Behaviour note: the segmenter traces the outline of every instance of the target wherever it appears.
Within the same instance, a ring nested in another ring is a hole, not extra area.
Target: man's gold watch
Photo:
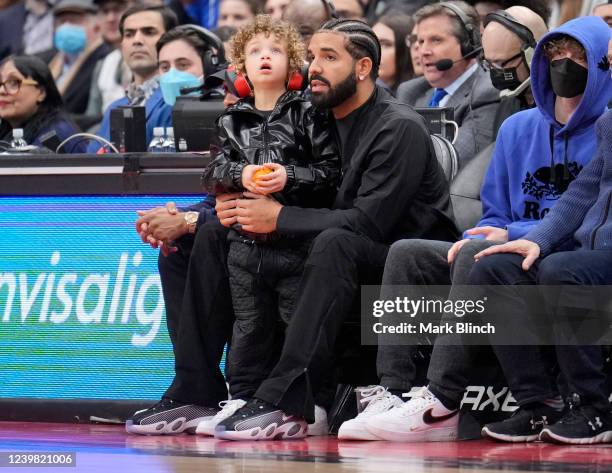
[[[198,219],[199,217],[199,213],[194,211],[189,211],[184,214],[184,219],[187,225],[188,233],[193,234],[195,234],[197,226]]]

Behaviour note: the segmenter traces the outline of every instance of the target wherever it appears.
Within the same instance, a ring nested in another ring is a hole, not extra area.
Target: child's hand
[[[258,177],[255,183],[255,192],[266,195],[284,190],[288,178],[286,170],[283,166],[277,163],[267,163],[262,166],[265,168],[271,169],[273,172]]]
[[[254,193],[258,193],[256,187],[256,183],[253,177],[255,173],[259,170],[264,168],[263,166],[255,165],[248,165],[243,168],[241,179],[242,181],[242,186],[247,190]]]

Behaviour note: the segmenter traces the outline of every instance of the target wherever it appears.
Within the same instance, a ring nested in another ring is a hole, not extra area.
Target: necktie
[[[430,108],[431,107],[439,107],[440,101],[448,94],[445,89],[436,88],[432,97],[429,103]]]

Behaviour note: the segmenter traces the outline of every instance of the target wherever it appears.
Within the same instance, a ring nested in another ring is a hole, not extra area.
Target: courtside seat
[[[451,198],[455,220],[458,228],[461,232],[474,227],[481,217],[482,213],[482,204],[480,198],[480,192],[483,180],[494,150],[494,142],[480,152],[459,171],[451,182],[450,191]]]

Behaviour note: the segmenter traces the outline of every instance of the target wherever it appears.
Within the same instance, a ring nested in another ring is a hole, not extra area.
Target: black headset
[[[204,53],[202,60],[205,78],[210,76],[215,73],[226,68],[227,64],[223,42],[221,41],[219,37],[210,31],[198,25],[189,24],[185,25],[181,25],[174,28],[173,31],[184,32],[194,32],[208,45],[208,49]]]
[[[537,42],[531,30],[524,25],[518,22],[518,20],[504,10],[497,10],[486,15],[484,22],[485,27],[491,22],[496,22],[501,24],[510,31],[518,36],[522,43],[522,49],[529,69],[531,62]]]
[[[482,48],[481,39],[479,29],[479,25],[474,25],[468,16],[458,6],[448,2],[440,2],[439,5],[451,11],[458,19],[461,24],[463,29],[466,33],[466,40],[460,42],[461,49],[461,53],[464,59],[472,58],[478,55]]]

